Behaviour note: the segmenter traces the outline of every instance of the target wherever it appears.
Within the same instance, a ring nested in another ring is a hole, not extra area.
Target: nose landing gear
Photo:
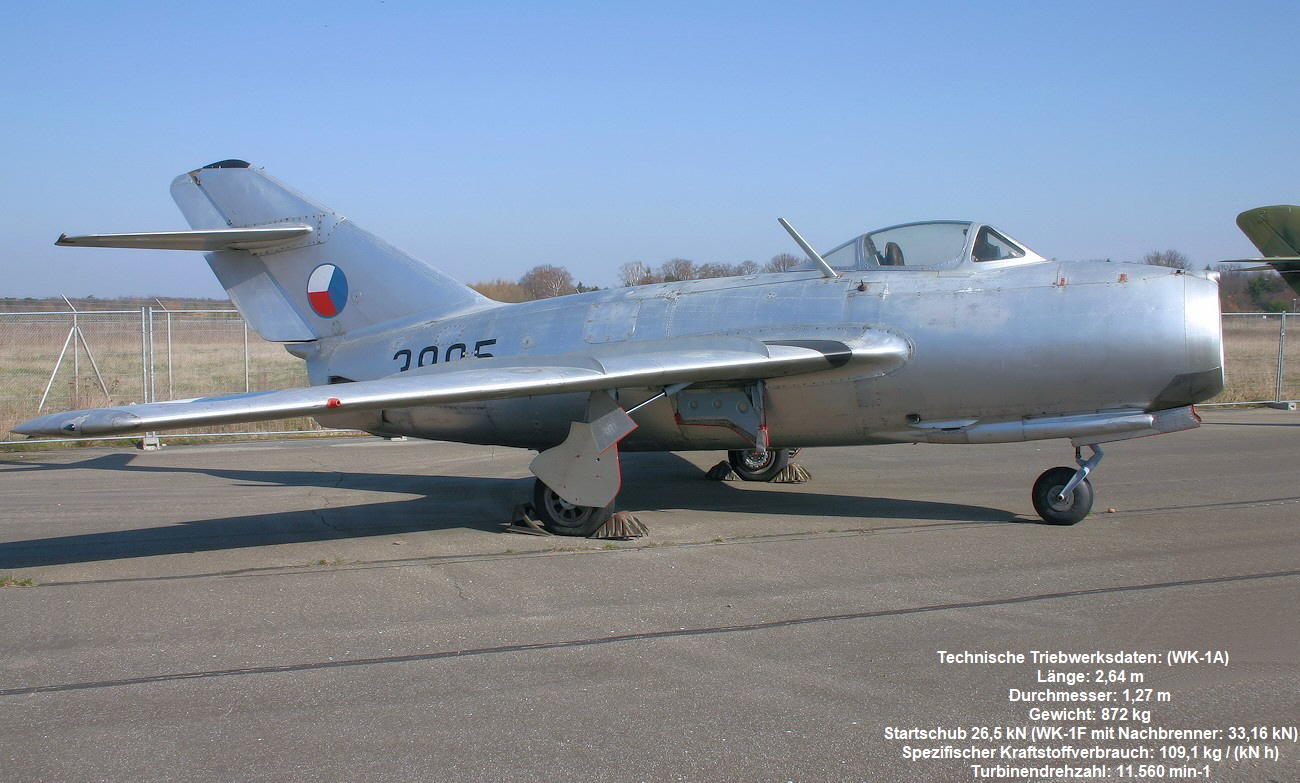
[[[1055,467],[1046,471],[1035,481],[1031,495],[1034,508],[1045,522],[1056,525],[1073,525],[1086,517],[1091,510],[1094,497],[1092,488],[1087,476],[1100,462],[1104,454],[1096,444],[1088,444],[1094,455],[1083,460],[1081,447],[1076,448],[1075,455],[1079,468]]]

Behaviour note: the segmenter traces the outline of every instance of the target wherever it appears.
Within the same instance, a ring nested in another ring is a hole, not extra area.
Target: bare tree
[[[705,263],[696,267],[695,274],[696,279],[704,279],[741,276],[753,274],[759,270],[756,263],[752,261],[747,261],[735,264],[719,263]]]
[[[619,277],[620,281],[623,286],[632,286],[644,284],[651,275],[651,270],[649,266],[641,261],[633,261],[622,264],[619,268]]]
[[[1155,251],[1147,253],[1142,259],[1145,264],[1188,270],[1192,268],[1190,260],[1185,254],[1173,249],[1162,251]]]
[[[801,259],[789,253],[781,253],[772,257],[764,267],[764,272],[784,272],[802,263]]]
[[[665,281],[669,282],[695,279],[697,275],[694,262],[688,259],[680,258],[673,258],[660,265],[659,273]]]
[[[526,290],[533,299],[541,299],[575,293],[576,289],[571,273],[565,268],[552,265],[538,265],[529,270],[520,278],[519,285]]]

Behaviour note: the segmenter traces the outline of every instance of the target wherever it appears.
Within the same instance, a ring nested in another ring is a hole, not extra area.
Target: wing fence
[[[97,311],[0,313],[0,438],[23,419],[54,411],[217,395],[241,391],[260,391],[307,385],[304,363],[288,354],[280,344],[268,343],[249,330],[239,313],[232,309],[174,310],[146,305],[138,309]],[[1228,387],[1210,405],[1283,403],[1300,399],[1300,334],[1287,335],[1288,328],[1295,332],[1296,313],[1224,314],[1223,331]],[[167,438],[179,435],[261,435],[294,432],[328,432],[308,417],[281,422],[232,425],[168,433]]]

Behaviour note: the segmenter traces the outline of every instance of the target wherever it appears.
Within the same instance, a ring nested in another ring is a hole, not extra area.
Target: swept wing
[[[83,436],[110,435],[298,417],[573,392],[666,386],[675,384],[763,379],[832,370],[854,364],[866,367],[896,366],[906,359],[910,348],[903,338],[884,332],[869,332],[862,338],[848,341],[816,340],[765,343],[744,337],[666,339],[622,346],[621,352],[470,359],[367,381],[57,413],[28,420],[12,431],[31,436]]]

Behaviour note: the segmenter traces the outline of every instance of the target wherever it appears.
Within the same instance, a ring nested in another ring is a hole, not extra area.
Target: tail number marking
[[[416,367],[420,367],[437,364],[441,355],[441,361],[445,362],[464,358],[471,355],[476,358],[486,358],[494,355],[482,350],[499,342],[494,338],[475,342],[471,353],[466,343],[456,343],[448,345],[444,351],[437,345],[431,345],[421,348],[418,353],[411,349],[400,349],[393,356],[393,360],[400,362],[399,372],[411,370],[413,359]]]

